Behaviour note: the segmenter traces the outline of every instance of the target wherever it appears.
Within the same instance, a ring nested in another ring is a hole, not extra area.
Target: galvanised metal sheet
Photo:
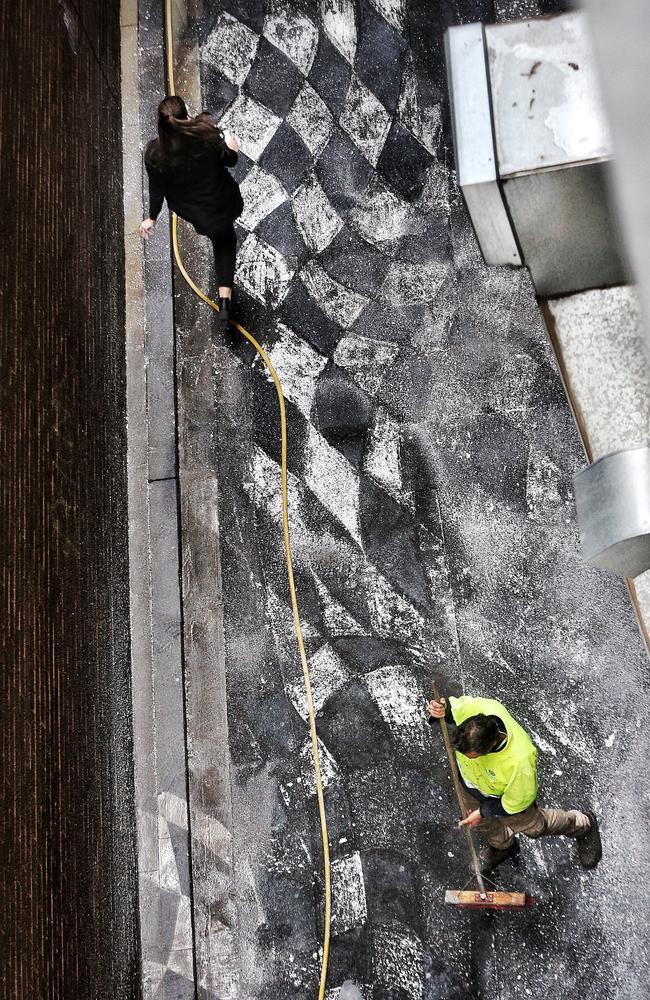
[[[450,28],[445,35],[445,49],[458,182],[466,202],[473,226],[486,263],[493,265],[521,265],[521,259],[504,203],[498,180],[485,52],[484,28],[479,22]]]
[[[609,163],[613,155],[612,143],[600,96],[597,74],[585,17],[577,12],[553,18],[541,18],[485,27],[498,173],[509,216],[525,264],[529,269],[538,295],[549,296],[624,283],[630,279],[610,198]],[[486,202],[478,209],[469,207],[479,219],[494,209]]]
[[[614,572],[623,577],[634,578],[650,568],[650,446],[621,450],[603,457],[577,474],[574,481],[582,547],[585,559],[593,565]]]
[[[585,14],[572,13],[549,19],[539,19],[487,26],[485,30],[499,174],[504,177],[537,170],[607,159],[613,155],[612,140],[600,96],[599,84]]]
[[[580,166],[568,166],[557,170],[536,172],[507,178],[503,184],[504,194],[522,251],[525,263],[529,268],[538,296],[549,296],[626,283],[628,276],[621,249],[617,222],[608,197],[610,162],[598,162]]]

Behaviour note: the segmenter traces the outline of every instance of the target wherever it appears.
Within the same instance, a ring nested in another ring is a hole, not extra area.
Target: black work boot
[[[218,316],[218,320],[224,323],[229,323],[232,319],[232,300],[228,297],[220,297],[218,301],[219,309]]]
[[[507,859],[516,857],[520,851],[519,841],[515,839],[511,847],[504,850],[497,849],[489,845],[479,851],[479,856],[481,867],[481,874],[485,876],[489,875],[497,866]]]
[[[576,839],[576,845],[581,866],[586,869],[591,869],[596,867],[602,857],[602,847],[598,824],[595,814],[591,811],[585,810],[585,814],[590,818],[591,825],[587,833]]]

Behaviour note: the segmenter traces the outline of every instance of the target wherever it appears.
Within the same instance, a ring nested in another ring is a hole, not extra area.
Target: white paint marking
[[[324,269],[314,261],[310,261],[303,269],[299,275],[308,292],[314,297],[325,314],[345,329],[353,324],[369,301],[367,297],[346,288],[330,277]]]
[[[274,248],[251,232],[238,251],[236,277],[237,281],[262,303],[277,306],[285,296],[294,273],[283,256]]]
[[[341,453],[330,445],[314,428],[310,426],[307,447],[307,458],[304,482],[320,501],[344,526],[355,541],[361,546],[359,519],[359,478],[353,467]]]
[[[298,755],[301,764],[303,781],[306,786],[306,793],[312,795],[316,795],[316,787],[313,764],[311,739],[308,739],[303,745]],[[320,739],[317,739],[318,744],[322,786],[326,788],[339,777],[339,771],[334,759]]]
[[[534,860],[537,868],[545,875],[549,874],[548,866],[544,858],[543,852],[540,844],[533,839],[529,841],[527,839],[527,846],[528,852],[532,854]]]
[[[332,132],[333,118],[325,103],[311,86],[306,82],[297,96],[291,109],[285,120],[292,127],[305,144],[314,157],[318,157],[326,145]]]
[[[429,152],[435,155],[437,150],[442,128],[442,115],[440,103],[425,103],[420,97],[418,80],[413,65],[411,53],[402,75],[402,89],[398,106],[398,116],[400,121]]]
[[[271,174],[254,164],[242,182],[240,188],[244,204],[244,209],[237,221],[250,231],[254,230],[264,218],[265,218],[287,199],[287,193],[279,181]]]
[[[292,197],[292,209],[298,227],[305,241],[312,251],[319,253],[323,251],[340,231],[343,226],[343,221],[336,212],[316,178],[312,173],[307,179],[294,193]]]
[[[287,326],[279,322],[275,325],[280,336],[273,346],[267,349],[271,361],[281,381],[285,397],[295,404],[306,418],[310,418],[317,379],[329,361],[308,343],[300,338]],[[271,377],[264,365],[263,370],[266,378],[270,381]]]
[[[350,674],[343,662],[331,645],[325,643],[309,660],[309,667],[313,701],[316,714],[320,712],[330,697],[334,694],[349,680]],[[306,721],[308,720],[308,708],[303,678],[299,679],[285,687],[288,696],[299,715]]]
[[[361,83],[357,76],[353,73],[340,120],[340,123],[366,158],[376,167],[391,124],[391,117],[381,103],[370,90]]]
[[[407,666],[397,664],[385,666],[372,671],[366,676],[365,681],[371,695],[397,743],[410,753],[427,753],[430,743],[430,737],[424,711],[424,694],[417,680]]]
[[[403,200],[383,186],[377,178],[373,178],[359,205],[350,211],[350,219],[359,231],[369,242],[380,245],[385,241],[393,242],[404,236],[420,234],[426,229],[426,222],[419,209]]]
[[[259,42],[259,38],[257,34],[226,12],[222,12],[206,41],[201,47],[201,61],[219,71],[233,83],[240,86],[246,78],[254,60]]]
[[[368,632],[352,616],[343,605],[339,603],[330,591],[312,569],[313,576],[321,599],[322,616],[329,635],[334,638],[341,636],[352,635],[367,636]]]
[[[553,756],[557,756],[557,750],[534,730],[528,726],[528,731],[535,745],[544,752],[552,755]]]
[[[325,32],[333,44],[349,63],[353,65],[356,52],[357,42],[357,32],[354,3],[350,0],[321,0],[320,8],[322,25]]]
[[[335,935],[363,925],[367,922],[367,908],[365,888],[361,858],[359,852],[355,852],[332,861],[332,930]]]
[[[282,594],[282,598],[267,584],[265,591],[265,597],[267,612],[267,619],[274,638],[280,659],[283,678],[291,677],[290,683],[300,678],[302,684],[302,671],[296,649],[296,641],[292,615],[286,591]],[[303,618],[301,618],[303,636],[306,641],[312,641],[316,643],[323,640],[318,630]],[[292,538],[295,525],[292,523]]]
[[[588,743],[581,720],[578,716],[578,707],[575,703],[565,701],[560,710],[556,705],[553,709],[543,701],[536,706],[540,718],[544,723],[549,733],[563,746],[570,750],[587,763],[592,763],[595,758],[595,752],[593,746]]]
[[[354,526],[352,537],[360,546],[358,524],[358,498],[359,486],[356,472],[342,456],[321,439],[322,444],[316,444],[319,434],[312,427],[310,447],[311,457],[305,483],[343,524]],[[421,613],[408,601],[394,590],[391,584],[371,565],[365,564],[352,567],[361,575],[355,587],[362,586],[366,595],[373,634],[403,642],[419,649],[426,630],[426,623]],[[251,480],[243,484],[244,490],[252,498],[256,508],[263,511],[277,523],[281,523],[280,467],[260,449],[256,448],[251,470]],[[289,473],[289,513],[294,545],[294,562],[300,557],[302,549],[310,550],[315,542],[301,514],[303,486]]]
[[[405,0],[369,0],[372,4],[393,27],[400,32],[404,29],[405,23]]]
[[[593,763],[595,759],[595,754],[593,749],[584,739],[580,738],[577,726],[569,731],[573,734],[570,736],[547,718],[545,721],[546,726],[549,731],[561,744],[569,749],[587,763]]]
[[[424,974],[422,945],[418,937],[407,927],[395,927],[377,927],[373,941],[372,950],[373,964],[378,979],[386,986],[402,990],[413,1000],[423,1000],[423,980]]]
[[[350,980],[346,980],[340,987],[336,987],[327,991],[326,996],[326,1000],[368,1000],[372,995],[373,989],[373,985],[369,983],[356,984]]]
[[[373,567],[367,577],[369,592],[369,608],[373,627],[378,635],[407,643],[420,643],[425,630],[425,620],[421,613],[408,601],[394,590],[388,580]]]
[[[252,160],[257,161],[277,130],[281,120],[267,108],[257,102],[245,94],[240,94],[220,120],[219,124],[222,129],[232,131],[240,138],[242,151]]]
[[[379,482],[388,493],[407,506],[413,508],[413,499],[404,493],[400,461],[401,426],[384,411],[380,410],[377,414],[371,433],[369,446],[364,459],[364,472]]]
[[[399,347],[391,343],[355,335],[348,335],[341,340],[335,350],[333,359],[336,364],[347,371],[358,385],[371,395],[375,394],[381,383],[386,373],[386,367],[393,362],[399,351]]]
[[[243,489],[253,501],[256,507],[277,523],[282,521],[282,507],[280,466],[256,445],[251,466],[251,480],[243,482]],[[294,475],[288,471],[287,476],[289,511],[292,527],[298,532],[306,531],[303,520],[300,515],[298,498],[301,485]]]
[[[304,15],[292,4],[279,0],[272,0],[269,13],[264,22],[264,33],[267,39],[282,52],[306,75],[310,70],[316,51],[318,40],[318,30],[312,21]]]

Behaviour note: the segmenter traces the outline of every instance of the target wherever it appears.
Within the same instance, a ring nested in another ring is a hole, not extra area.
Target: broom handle
[[[457,764],[451,743],[446,721],[444,716],[438,719],[451,769],[452,777],[460,811],[461,819],[465,819],[466,810],[461,787]],[[478,882],[480,893],[484,896],[486,892],[478,858],[470,826],[463,827],[466,834],[473,868]],[[432,694],[435,701],[440,702],[441,698],[436,683],[432,680]]]

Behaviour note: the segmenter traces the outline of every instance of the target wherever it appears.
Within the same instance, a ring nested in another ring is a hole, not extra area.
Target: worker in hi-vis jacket
[[[503,861],[519,853],[518,832],[535,839],[542,836],[563,835],[575,839],[580,863],[585,868],[594,868],[603,856],[597,820],[593,812],[540,808],[537,803],[537,751],[529,736],[500,702],[489,698],[462,696],[428,702],[429,713],[435,719],[444,718],[456,727],[450,734],[458,766],[462,793],[467,816],[459,823],[479,830],[487,839],[489,845],[480,852],[481,871],[486,876]]]

